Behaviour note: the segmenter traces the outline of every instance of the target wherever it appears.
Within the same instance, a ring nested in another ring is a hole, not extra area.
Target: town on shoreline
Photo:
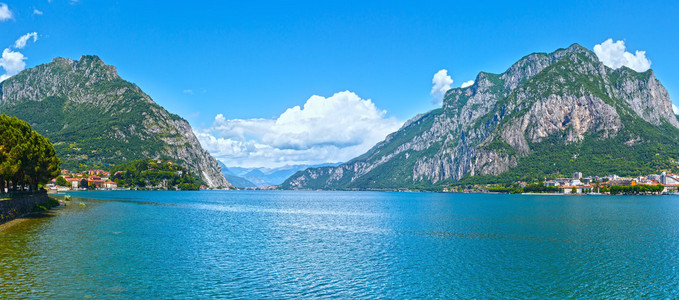
[[[628,194],[640,195],[643,194],[650,194],[679,195],[679,174],[667,174],[665,171],[660,174],[651,174],[646,176],[630,177],[621,177],[614,174],[602,177],[598,176],[593,176],[583,177],[582,172],[574,172],[571,178],[558,178],[530,183],[520,181],[510,184],[484,184],[486,185],[477,184],[443,188],[443,192],[474,192],[527,194],[536,193],[567,194],[609,195]]]
[[[185,169],[172,161],[146,159],[134,161],[122,166],[122,170],[118,170],[108,171],[96,168],[87,170],[70,171],[68,170],[61,170],[59,176],[51,180],[45,187],[50,193],[69,191],[84,191],[103,190],[107,191],[118,190],[204,190],[209,188],[200,183]],[[185,182],[184,181],[192,183],[189,187]]]

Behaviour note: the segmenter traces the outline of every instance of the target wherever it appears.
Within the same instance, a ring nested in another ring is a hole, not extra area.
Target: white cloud
[[[183,93],[188,94],[192,94],[194,93],[193,90],[189,89],[185,89],[184,91],[183,89]]]
[[[3,22],[8,20],[12,18],[13,14],[11,10],[9,9],[8,5],[4,3],[0,3],[0,22]]]
[[[432,83],[433,85],[430,94],[435,97],[434,104],[440,104],[446,92],[450,89],[453,82],[452,78],[448,74],[447,69],[442,69],[435,73],[432,79]]]
[[[610,38],[602,43],[594,46],[593,50],[603,64],[611,68],[616,69],[625,66],[630,68],[638,72],[644,72],[650,68],[651,62],[645,55],[645,51],[636,51],[634,55],[626,50],[625,42],[620,40],[615,42]]]
[[[33,13],[35,15],[44,15],[42,14],[44,13],[36,8],[34,8]]]
[[[3,81],[12,76],[15,75],[25,68],[25,63],[26,57],[21,53],[17,51],[12,51],[9,49],[4,49],[4,50],[0,59],[0,66],[5,70],[5,74],[0,76],[0,82]]]
[[[22,36],[18,39],[15,41],[14,48],[19,49],[21,49],[25,47],[27,43],[27,42],[32,36],[33,42],[36,42],[38,38],[37,32],[31,32],[33,33],[28,33]]]
[[[386,111],[378,109],[371,100],[362,99],[353,92],[344,91],[327,98],[315,95],[309,98],[302,107],[296,106],[288,109],[275,119],[227,119],[223,114],[218,114],[210,128],[196,131],[197,136],[201,143],[210,153],[230,166],[255,167],[275,167],[296,164],[315,164],[350,160],[368,150],[387,135],[400,127],[401,123],[395,119],[386,117]]]
[[[473,85],[474,83],[474,81],[472,80],[468,80],[470,81],[467,81],[463,83],[462,82],[461,88],[465,88]]]
[[[673,110],[676,115],[679,115],[679,107],[678,107],[674,104],[672,104],[672,106]]]

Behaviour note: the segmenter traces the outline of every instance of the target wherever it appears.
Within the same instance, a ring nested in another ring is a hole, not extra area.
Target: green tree
[[[66,180],[63,176],[58,176],[56,180],[56,185],[61,186],[65,186],[67,185],[67,181]]]
[[[4,191],[7,187],[10,191],[21,191],[27,188],[33,191],[37,190],[39,185],[44,184],[57,176],[60,172],[60,162],[52,145],[49,140],[32,130],[29,124],[15,117],[9,117],[4,114],[0,116],[0,191]]]

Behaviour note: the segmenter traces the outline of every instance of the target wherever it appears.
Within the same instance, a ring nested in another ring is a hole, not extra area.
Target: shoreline
[[[50,209],[46,211],[35,212],[31,212],[24,214],[4,223],[0,224],[0,233],[10,228],[29,220],[32,219],[32,216],[37,216],[47,214],[53,215],[54,211],[52,207],[51,209]]]

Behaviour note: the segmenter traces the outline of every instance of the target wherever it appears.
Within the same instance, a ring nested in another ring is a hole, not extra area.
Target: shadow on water
[[[36,212],[32,212],[17,219],[41,219],[52,218],[56,216],[56,214],[53,210],[57,208],[52,208],[54,209],[49,211]]]
[[[124,203],[144,205],[155,206],[182,206],[178,203],[166,203],[144,200],[136,200],[139,199],[145,199],[143,198],[137,198],[133,197],[125,198],[95,198],[81,197],[70,195],[72,196],[70,202],[75,203],[83,203],[112,202]],[[62,196],[59,198],[63,200],[65,195],[59,194],[56,196]]]

